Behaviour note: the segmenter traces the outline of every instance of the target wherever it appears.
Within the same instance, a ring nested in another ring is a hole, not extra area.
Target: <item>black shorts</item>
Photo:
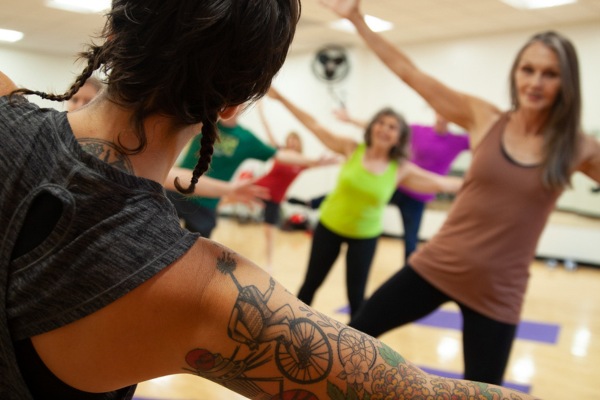
[[[278,225],[279,221],[280,212],[280,204],[269,201],[264,201],[265,205],[264,214],[264,223],[271,225]]]

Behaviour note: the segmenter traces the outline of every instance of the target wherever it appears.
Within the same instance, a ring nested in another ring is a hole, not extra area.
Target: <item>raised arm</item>
[[[398,184],[416,192],[427,194],[434,193],[455,193],[459,191],[462,186],[464,180],[462,178],[445,176],[434,173],[423,169],[411,162],[404,162],[398,172]]]
[[[491,385],[443,378],[427,374],[380,341],[352,329],[308,307],[276,282],[269,299],[261,295],[271,290],[271,278],[265,272],[234,252],[207,239],[200,239],[192,249],[168,268],[120,299],[82,320],[34,338],[34,345],[52,371],[65,382],[81,390],[94,391],[108,391],[140,381],[171,374],[188,373],[209,379],[250,399],[290,399],[323,400],[384,398],[403,395],[405,399],[446,398],[450,392],[455,398],[533,399],[527,395]]]
[[[309,158],[298,152],[293,150],[283,149],[279,149],[275,155],[274,158],[284,164],[297,165],[304,167],[309,168],[325,165],[329,165],[332,163],[325,163],[321,161],[324,159],[315,159]]]
[[[342,161],[341,157],[332,157],[324,156],[318,159],[309,158],[298,152],[293,150],[281,149],[277,151],[274,157],[277,161],[286,164],[304,166],[302,167],[309,168],[340,164]]]
[[[304,111],[300,109],[276,91],[275,89],[271,88],[269,95],[273,99],[278,100],[308,129],[313,132],[322,143],[331,150],[348,157],[352,154],[358,145],[356,141],[342,136],[336,135],[329,131],[316,121],[316,119]]]
[[[341,108],[343,109],[337,109],[333,110],[333,113],[337,119],[343,122],[351,123],[352,124],[360,128],[366,129],[368,125],[369,124],[364,121],[355,119],[350,116],[346,108]]]
[[[263,187],[254,185],[250,182],[240,183],[235,183],[218,180],[205,176],[201,176],[195,189],[194,195],[203,197],[218,198],[225,196],[231,201],[246,203],[251,203],[261,200],[270,200],[269,190]],[[175,178],[179,178],[180,182],[188,182],[191,180],[193,171],[185,168],[173,167],[169,172],[166,180],[163,185],[168,190],[177,191],[174,182]]]
[[[257,105],[259,116],[267,134],[269,140],[269,144],[274,147],[276,148],[280,148],[280,147],[274,137],[270,128],[269,124],[268,124],[264,114],[264,109],[262,99]]]
[[[449,120],[464,128],[470,133],[472,145],[476,146],[500,113],[495,106],[481,99],[461,93],[451,89],[432,77],[419,70],[405,54],[391,44],[380,35],[372,31],[365,22],[364,17],[359,10],[359,0],[320,0],[323,5],[329,8],[340,16],[346,18],[352,22],[361,36],[378,57],[401,79],[423,97],[436,111]]]

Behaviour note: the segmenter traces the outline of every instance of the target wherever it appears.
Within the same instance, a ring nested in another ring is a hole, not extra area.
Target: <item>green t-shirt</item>
[[[213,155],[209,170],[204,175],[218,180],[229,181],[241,163],[247,159],[251,158],[265,161],[274,156],[277,150],[274,148],[265,144],[254,136],[251,132],[238,125],[234,127],[228,127],[218,124],[218,129],[220,138],[220,142],[215,143]],[[193,139],[183,160],[180,167],[194,170],[199,157],[200,143],[201,134]],[[187,198],[192,202],[207,208],[215,209],[219,200],[218,198],[203,198],[196,196]]]
[[[377,175],[364,168],[363,160],[366,147],[364,143],[359,145],[348,161],[342,166],[335,189],[329,194],[320,207],[321,215],[320,222],[328,229],[340,235],[351,238],[362,239],[377,237],[382,233],[383,229],[382,217],[386,206],[390,200],[397,186],[396,180],[398,161],[391,161],[385,172]]]

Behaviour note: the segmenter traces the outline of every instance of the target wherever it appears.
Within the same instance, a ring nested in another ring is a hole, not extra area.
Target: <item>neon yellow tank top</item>
[[[366,144],[359,145],[348,161],[341,168],[336,188],[326,198],[320,208],[321,214],[320,222],[327,228],[335,233],[350,238],[363,239],[377,237],[383,232],[383,213],[397,186],[396,180],[398,165],[398,161],[391,161],[386,171],[378,175],[371,172],[364,168],[363,159],[366,148]]]

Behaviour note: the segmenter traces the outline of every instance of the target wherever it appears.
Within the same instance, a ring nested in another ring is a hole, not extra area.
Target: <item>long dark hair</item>
[[[371,146],[371,134],[373,126],[376,122],[384,116],[391,116],[398,120],[400,129],[399,142],[389,150],[389,157],[391,160],[395,160],[399,162],[409,159],[409,145],[411,137],[411,130],[403,116],[391,108],[384,108],[377,113],[368,124],[364,135],[364,139],[368,147]]]
[[[140,144],[134,149],[122,149],[128,154],[139,154],[148,145],[143,122],[148,116],[159,114],[171,118],[174,129],[203,122],[200,155],[189,187],[185,190],[175,179],[175,185],[180,192],[187,194],[192,193],[199,178],[208,168],[213,152],[213,145],[218,136],[216,124],[220,110],[256,100],[267,93],[273,77],[284,63],[300,14],[300,0],[113,0],[106,24],[101,35],[102,45],[88,45],[88,51],[78,54],[81,59],[87,60],[87,65],[66,93],[57,95],[23,89],[15,90],[12,94],[35,94],[50,100],[63,101],[70,99],[96,70],[102,70],[106,75],[108,98],[115,103],[132,110],[131,125]]]
[[[579,67],[577,54],[574,46],[567,38],[557,32],[547,31],[535,35],[528,41],[518,53],[511,70],[510,81],[512,109],[516,110],[520,107],[515,75],[523,53],[530,45],[537,42],[541,43],[554,51],[559,59],[560,67],[561,89],[552,107],[549,118],[545,125],[543,135],[544,141],[543,182],[547,188],[554,190],[560,190],[570,185],[570,179],[578,152],[579,138],[581,131],[581,97]]]

